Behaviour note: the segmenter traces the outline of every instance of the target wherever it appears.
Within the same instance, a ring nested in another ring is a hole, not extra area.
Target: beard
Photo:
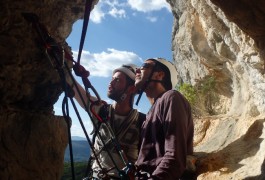
[[[118,101],[120,100],[121,96],[123,93],[122,92],[112,91],[113,92],[108,92],[107,94],[108,98],[109,98],[117,102]]]
[[[147,87],[145,87],[147,84],[147,80],[145,79],[136,79],[135,83],[135,87],[140,91],[144,89],[145,88]]]

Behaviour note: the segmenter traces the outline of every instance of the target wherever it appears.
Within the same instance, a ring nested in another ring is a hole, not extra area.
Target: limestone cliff
[[[198,179],[265,179],[265,173],[264,164],[265,151],[264,130],[265,104],[264,99],[265,95],[264,62],[264,48],[265,26],[264,22],[265,14],[265,1],[225,0],[206,0],[198,1],[190,0],[186,1],[182,0],[174,1],[168,0],[172,7],[172,11],[174,16],[174,23],[172,39],[174,60],[179,73],[179,76],[183,82],[188,82],[194,85],[208,77],[214,77],[216,83],[214,89],[215,93],[219,98],[215,105],[215,115],[209,116],[203,116],[195,119],[196,128],[195,139],[195,153],[199,157],[198,166]]]

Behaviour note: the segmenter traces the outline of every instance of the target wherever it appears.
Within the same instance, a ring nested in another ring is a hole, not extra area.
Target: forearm
[[[75,80],[74,86],[72,88],[74,92],[74,97],[81,107],[85,109],[86,104],[87,106],[88,98],[90,97],[87,97],[87,94],[84,88],[76,81]]]
[[[87,104],[89,100],[95,101],[96,99],[97,101],[97,98],[92,96],[90,96],[90,94],[86,92],[86,90],[74,79],[72,79],[68,78],[67,81],[68,83],[71,87],[74,93],[74,97],[78,103],[82,108],[86,109],[85,107]]]
[[[169,180],[175,180],[180,178],[182,174],[185,169],[185,165],[182,160],[174,156],[172,152],[168,152],[163,156],[162,160],[151,175],[151,179],[155,179],[162,180],[166,179]]]

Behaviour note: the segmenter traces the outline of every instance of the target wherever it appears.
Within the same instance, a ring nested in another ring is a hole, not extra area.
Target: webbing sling
[[[67,99],[68,96],[70,99],[76,112],[81,125],[88,141],[93,153],[95,154],[92,143],[91,142],[86,131],[79,114],[77,109],[74,103],[71,91],[65,80],[65,75],[63,69],[62,70],[63,64],[67,69],[70,76],[74,82],[75,82],[73,77],[67,64],[64,60],[64,57],[71,60],[75,63],[74,70],[77,75],[81,76],[87,92],[89,87],[93,90],[99,101],[100,99],[97,92],[88,80],[89,72],[85,70],[85,68],[78,63],[76,63],[68,52],[63,50],[49,34],[45,27],[39,23],[38,17],[34,14],[30,13],[23,13],[24,18],[32,23],[37,32],[40,37],[42,45],[45,47],[47,57],[49,58],[53,66],[57,69],[64,86],[65,93],[65,97],[63,103],[63,113],[66,118],[68,126],[68,129],[70,129],[69,120],[70,119],[69,114],[69,109]],[[75,179],[74,172],[73,155],[72,150],[70,130],[68,131],[69,139],[69,144],[71,160],[72,177]],[[109,155],[117,169],[120,173],[122,179],[126,178],[126,173],[131,169],[129,163],[124,171],[119,170],[112,157],[110,153],[108,152]],[[90,113],[88,113],[91,120],[92,120]],[[86,103],[82,100],[85,106],[86,108]],[[77,88],[78,93],[80,93]],[[118,141],[113,141],[116,143]],[[115,144],[118,146],[120,144]],[[100,165],[97,159],[98,164]],[[62,57],[61,54],[59,54],[62,53]]]

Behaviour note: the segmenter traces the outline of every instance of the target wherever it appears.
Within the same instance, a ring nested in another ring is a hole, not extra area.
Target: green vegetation
[[[214,107],[214,105],[219,101],[218,96],[216,92],[216,81],[214,77],[208,76],[202,80],[198,82],[195,86],[189,85],[191,84],[184,83],[179,86],[178,89],[187,99],[190,103],[192,107],[193,111],[194,116],[200,116],[206,114],[204,113],[212,115],[215,114]]]
[[[87,168],[87,162],[75,162],[74,165],[75,179],[77,180],[81,180],[85,177],[85,173]],[[71,163],[69,162],[65,162],[64,165],[64,172],[62,177],[61,180],[72,180],[72,176]]]
[[[73,157],[75,164],[74,162],[74,167],[75,179],[78,180],[82,180],[85,176],[87,168],[87,164],[90,156],[90,147],[87,141],[82,139],[80,140],[73,140],[72,143]],[[65,151],[64,160],[64,171],[61,180],[72,180],[72,173],[70,155],[69,150],[69,146],[68,146]],[[73,137],[76,138],[78,137]]]
[[[197,93],[195,88],[193,86],[189,84],[183,83],[179,88],[179,90],[187,99],[190,103],[192,105],[194,105],[196,101],[196,97]]]

